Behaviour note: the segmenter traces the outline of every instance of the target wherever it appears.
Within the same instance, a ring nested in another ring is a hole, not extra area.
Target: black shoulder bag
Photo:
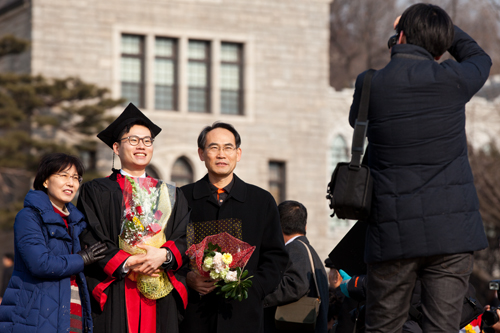
[[[358,116],[355,124],[351,152],[351,159],[350,163],[342,162],[338,163],[333,173],[327,189],[327,197],[330,201],[329,205],[333,212],[332,217],[336,214],[338,218],[345,219],[364,220],[369,216],[370,211],[373,187],[372,177],[368,166],[361,164],[361,160],[364,150],[364,144],[368,126],[368,122],[367,118],[370,92],[372,78],[375,70],[371,69],[366,72],[363,83],[360,106],[358,112]]]

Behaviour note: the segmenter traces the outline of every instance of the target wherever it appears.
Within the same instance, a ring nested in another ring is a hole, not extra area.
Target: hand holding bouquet
[[[216,285],[219,289],[216,294],[222,294],[225,298],[229,298],[241,301],[248,297],[248,290],[252,285],[251,276],[247,278],[248,272],[244,268],[256,247],[252,246],[224,232],[219,234],[205,237],[203,241],[198,244],[194,244],[185,252],[191,257],[192,265],[200,275],[217,280]]]

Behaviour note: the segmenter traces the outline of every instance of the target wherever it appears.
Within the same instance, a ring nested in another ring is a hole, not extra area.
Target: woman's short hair
[[[40,190],[47,193],[47,189],[42,184],[52,175],[59,172],[67,169],[75,165],[75,167],[79,176],[82,177],[84,172],[84,168],[83,164],[80,159],[74,156],[63,153],[52,153],[43,157],[40,162],[37,171],[33,184],[33,188],[36,190]]]

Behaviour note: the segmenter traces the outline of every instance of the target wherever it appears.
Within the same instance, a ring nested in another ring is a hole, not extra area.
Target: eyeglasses
[[[212,145],[207,148],[207,152],[210,154],[214,155],[219,153],[219,151],[225,152],[225,153],[229,155],[233,154],[236,150],[237,148],[231,145],[220,147],[216,145]]]
[[[148,136],[141,138],[135,135],[133,135],[121,139],[118,141],[128,140],[129,144],[133,146],[137,146],[141,140],[143,142],[144,146],[148,146],[146,147],[152,146],[154,139],[149,136]]]
[[[57,176],[65,182],[67,182],[71,179],[75,182],[81,183],[83,179],[81,176],[77,175],[72,175],[72,176],[66,173],[56,173],[55,175]]]

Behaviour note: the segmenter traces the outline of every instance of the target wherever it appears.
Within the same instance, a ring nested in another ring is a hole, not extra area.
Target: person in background
[[[2,284],[0,288],[0,304],[1,304],[3,297],[4,294],[7,288],[10,278],[12,275],[14,267],[14,255],[11,253],[7,253],[3,255],[2,259],[3,267],[2,280]]]
[[[34,190],[30,190],[25,198],[23,209],[17,214],[14,225],[15,267],[0,308],[0,332],[93,332],[93,327],[90,306],[90,300],[85,278],[83,274],[84,267],[103,258],[102,252],[106,250],[106,244],[97,243],[82,250],[78,237],[87,226],[83,215],[71,202],[79,189],[84,170],[82,163],[78,158],[61,153],[56,153],[45,156],[39,164],[33,185]]]
[[[320,297],[321,302],[316,323],[315,332],[326,332],[328,324],[328,305],[329,301],[328,284],[328,278],[322,262],[314,249],[310,244],[306,236],[307,215],[307,211],[305,206],[298,202],[289,200],[283,202],[278,205],[281,227],[285,243],[285,247],[289,255],[289,262],[282,278],[276,290],[264,298],[264,308],[265,332],[284,332],[275,328],[275,314],[277,306],[297,301],[304,296],[315,297]],[[310,258],[307,250],[305,246],[309,248],[313,261],[314,272],[318,286],[317,287],[312,274]]]

